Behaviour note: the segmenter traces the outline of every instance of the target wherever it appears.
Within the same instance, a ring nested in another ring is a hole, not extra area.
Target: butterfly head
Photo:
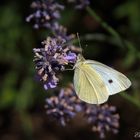
[[[75,67],[80,65],[84,62],[82,61],[85,61],[85,58],[81,55],[83,54],[78,54],[77,59],[75,66]]]
[[[86,59],[81,55],[83,54],[78,54],[77,59],[77,61],[84,61]]]
[[[74,66],[74,68],[76,67],[80,67],[78,66],[81,65],[85,59],[84,58],[82,55],[83,54],[78,54],[76,62]]]

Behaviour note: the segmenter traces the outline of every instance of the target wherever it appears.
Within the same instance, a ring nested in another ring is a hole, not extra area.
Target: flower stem
[[[140,104],[138,100],[134,99],[135,98],[131,96],[124,93],[125,94],[120,94],[121,96],[127,100],[135,105],[139,108],[140,108]]]
[[[100,16],[97,15],[95,11],[88,6],[86,9],[87,11],[99,24],[107,31],[119,41],[121,47],[126,47],[126,43],[125,42],[121,37],[117,31],[116,31],[104,21],[102,20]]]

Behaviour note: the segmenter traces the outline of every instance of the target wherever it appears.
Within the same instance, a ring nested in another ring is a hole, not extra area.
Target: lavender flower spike
[[[64,8],[64,6],[59,4],[53,0],[43,0],[45,1],[39,0],[34,1],[31,5],[31,9],[32,8],[34,12],[26,18],[26,21],[29,22],[33,22],[34,26],[34,28],[38,29],[38,28],[42,27],[49,28],[49,29],[53,28],[54,23],[58,21],[56,20],[60,18],[60,10],[63,10]]]
[[[69,88],[61,89],[61,90],[58,96],[54,96],[47,99],[46,100],[46,104],[45,106],[47,115],[54,119],[55,120],[56,120],[63,126],[65,126],[66,125],[68,121],[74,117],[75,117],[76,113],[79,111],[81,111],[80,107],[82,107],[80,103],[80,100],[73,95],[75,94],[71,87],[67,87]]]
[[[65,70],[65,66],[69,64],[73,64],[76,62],[76,58],[77,58],[76,54],[72,52],[71,51],[69,46],[64,47],[65,40],[61,38],[52,38],[48,37],[45,41],[42,42],[42,48],[34,48],[33,50],[35,54],[35,58],[34,60],[36,67],[37,72],[40,78],[39,78],[42,82],[43,80],[44,87],[46,90],[50,88],[54,88],[56,87],[59,80],[60,79],[56,76],[58,72]]]
[[[92,129],[94,132],[98,132],[100,137],[101,138],[105,138],[105,132],[108,131],[112,131],[113,133],[117,133],[118,131],[119,123],[118,119],[119,121],[119,115],[115,113],[116,111],[116,107],[112,106],[109,106],[106,104],[102,105],[96,105],[88,106],[85,112],[85,117],[87,118],[88,122],[88,123],[93,125]]]

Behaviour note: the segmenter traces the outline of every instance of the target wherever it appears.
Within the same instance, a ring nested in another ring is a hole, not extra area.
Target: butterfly
[[[107,101],[109,96],[125,90],[130,87],[131,83],[129,79],[126,76],[110,67],[107,66],[99,62],[92,60],[86,60],[80,53],[77,58],[77,61],[74,67],[74,86],[76,93],[80,99],[88,103],[93,104],[101,104]]]

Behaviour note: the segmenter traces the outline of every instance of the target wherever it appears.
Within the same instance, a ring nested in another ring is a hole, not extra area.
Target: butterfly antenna
[[[81,49],[81,53],[82,53],[82,49],[80,40],[79,33],[77,33],[78,42]]]

